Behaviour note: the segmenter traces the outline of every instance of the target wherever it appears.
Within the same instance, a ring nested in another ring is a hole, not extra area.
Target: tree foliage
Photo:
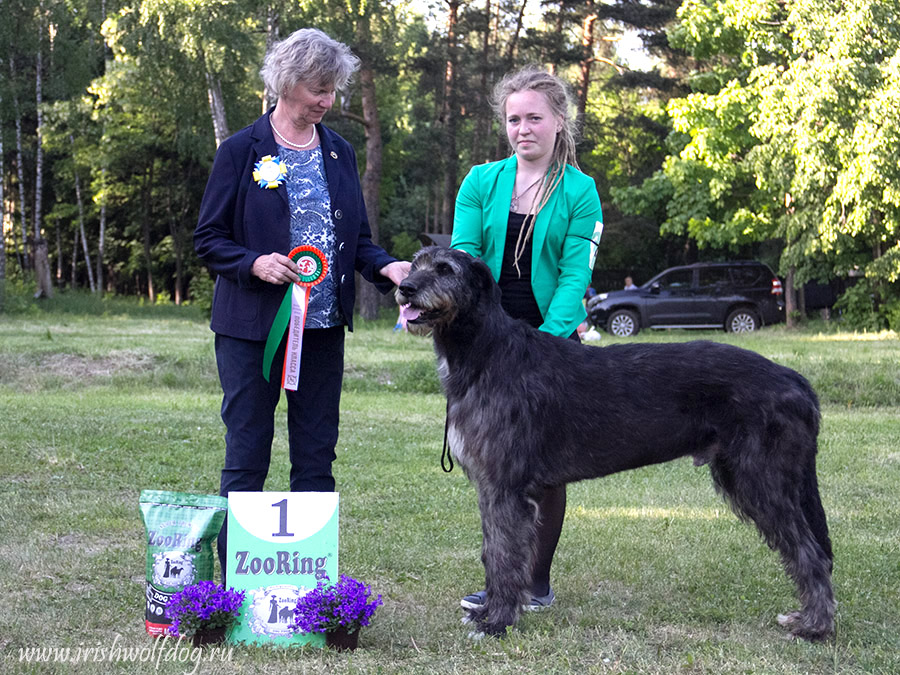
[[[118,0],[92,1],[0,0],[0,135],[5,275],[27,278],[32,268],[34,222],[48,244],[57,286],[88,287],[94,276],[102,292],[140,293],[154,300],[185,300],[210,287],[208,275],[191,253],[191,234],[216,144],[251,121],[269,104],[258,71],[267,45],[301,26],[317,26],[349,45],[361,57],[364,69],[325,120],[355,145],[381,243],[407,256],[421,232],[449,232],[455,189],[471,165],[507,155],[506,139],[489,105],[492,87],[507,70],[528,63],[541,63],[571,82],[582,120],[579,165],[596,179],[607,222],[594,282],[611,289],[628,273],[640,280],[668,265],[700,257],[759,256],[775,264],[793,285],[857,275],[866,280],[846,301],[878,325],[891,323],[900,282],[900,0],[651,0],[646,2],[579,0],[433,0],[415,5],[407,0],[266,0]],[[652,71],[633,71],[616,50],[616,41],[634,30],[657,61]],[[39,188],[36,162],[43,154],[46,177]],[[34,95],[39,73],[44,87],[40,108]]]
[[[900,236],[895,186],[900,149],[896,132],[900,55],[900,5],[896,0],[831,2],[800,0],[781,2],[687,0],[679,11],[680,22],[672,31],[671,40],[689,50],[699,64],[691,80],[694,92],[669,102],[668,111],[677,135],[658,175],[617,195],[625,208],[637,212],[653,209],[662,214],[661,231],[688,235],[701,248],[738,251],[760,241],[780,241],[778,266],[795,284],[863,273],[873,298],[873,312],[898,295]]]

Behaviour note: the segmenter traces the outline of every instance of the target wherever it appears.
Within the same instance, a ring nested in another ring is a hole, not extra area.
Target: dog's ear
[[[489,298],[494,304],[500,304],[501,294],[500,288],[493,277],[489,267],[481,258],[474,258],[473,268],[479,278],[479,287],[485,297]]]

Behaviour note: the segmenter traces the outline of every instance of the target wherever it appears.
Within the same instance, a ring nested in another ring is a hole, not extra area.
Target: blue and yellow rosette
[[[282,388],[295,392],[298,387],[303,331],[307,314],[310,288],[320,283],[326,276],[328,269],[328,262],[323,252],[316,247],[305,245],[297,247],[290,252],[289,256],[298,266],[298,274],[300,281],[291,285],[287,291],[274,320],[266,341],[263,364],[263,374],[266,381],[270,381],[270,373],[275,354],[286,329],[288,336],[282,372]]]
[[[254,170],[252,175],[253,179],[261,188],[274,189],[280,186],[287,174],[287,168],[282,159],[278,156],[265,155],[254,166]]]

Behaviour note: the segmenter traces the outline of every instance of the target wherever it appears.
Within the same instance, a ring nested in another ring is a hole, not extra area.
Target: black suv
[[[601,293],[590,300],[587,307],[591,322],[597,327],[617,336],[635,336],[641,328],[722,328],[730,332],[755,331],[762,325],[773,324],[784,320],[784,303],[781,282],[767,265],[753,260],[724,263],[700,263],[667,269],[637,289]]]

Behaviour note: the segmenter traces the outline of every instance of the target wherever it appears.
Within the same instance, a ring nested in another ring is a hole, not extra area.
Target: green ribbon
[[[280,305],[267,338],[265,347],[263,363],[263,375],[266,381],[270,382],[270,371],[274,357],[290,321],[292,306],[292,300],[293,284],[289,284],[287,291]]]
[[[286,292],[277,312],[266,341],[263,363],[263,375],[266,381],[269,382],[272,362],[290,321],[292,310],[292,296],[294,284],[289,284]],[[294,248],[288,255],[295,263],[305,254],[314,258],[313,267],[305,273],[300,271],[301,285],[307,286],[307,294],[312,286],[319,283],[323,280],[328,269],[328,265],[324,253],[313,246],[304,245]]]

